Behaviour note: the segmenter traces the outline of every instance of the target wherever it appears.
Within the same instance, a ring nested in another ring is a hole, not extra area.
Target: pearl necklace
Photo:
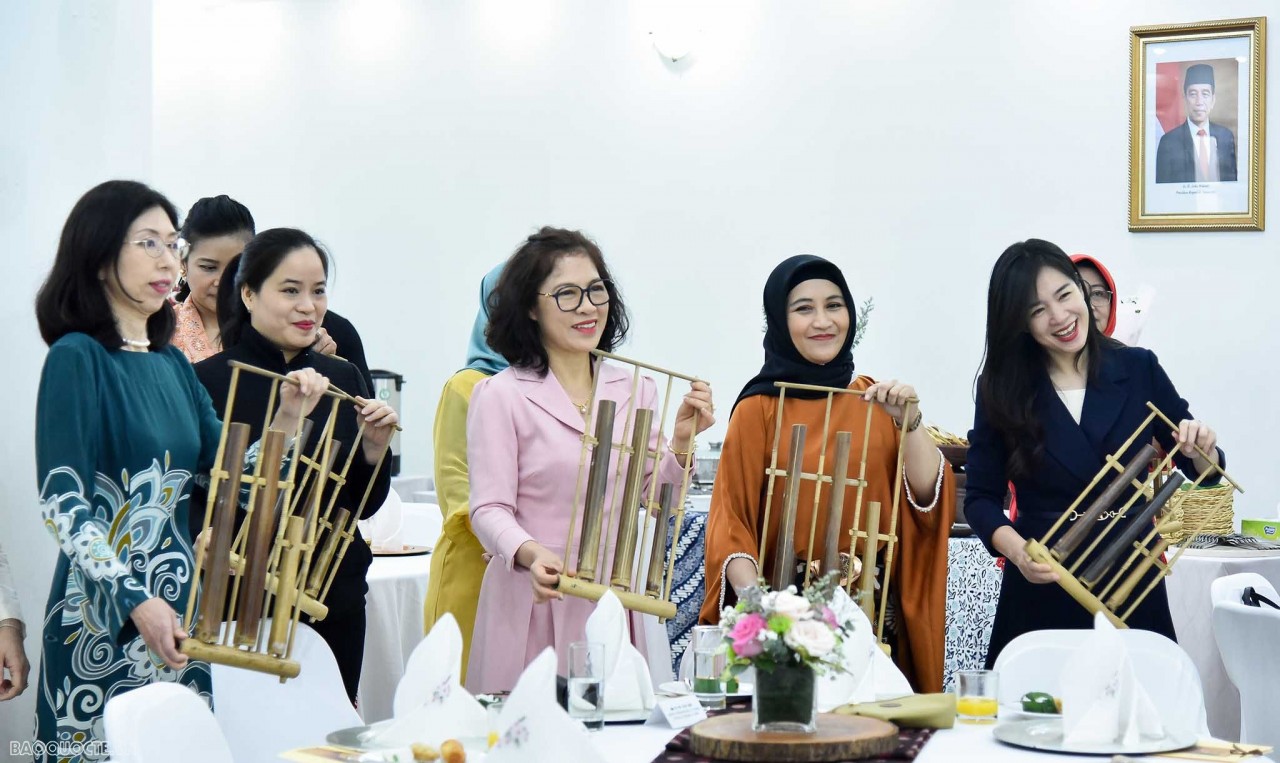
[[[585,417],[587,415],[588,407],[588,403],[586,402],[580,404],[570,399],[571,404]]]
[[[149,349],[151,344],[150,340],[142,340],[123,338],[122,348]]]

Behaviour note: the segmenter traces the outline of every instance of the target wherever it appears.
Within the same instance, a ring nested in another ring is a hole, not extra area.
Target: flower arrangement
[[[835,592],[838,587],[838,573],[833,572],[817,579],[800,595],[793,585],[782,591],[768,591],[761,586],[745,590],[737,605],[724,611],[720,620],[726,631],[727,668],[734,676],[751,666],[768,671],[778,666],[797,664],[807,665],[819,673],[842,669],[837,658],[839,645],[852,630],[852,620],[836,610],[840,608],[835,602]]]

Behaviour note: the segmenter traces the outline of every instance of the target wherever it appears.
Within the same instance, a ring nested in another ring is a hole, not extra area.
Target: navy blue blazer
[[[1185,121],[1176,128],[1162,135],[1157,146],[1155,183],[1171,183],[1194,182],[1196,178],[1196,158],[1194,142],[1189,125]],[[1209,134],[1216,139],[1219,182],[1237,181],[1237,165],[1235,137],[1228,127],[1209,122]]]
[[[1187,403],[1179,395],[1152,351],[1134,347],[1102,348],[1096,379],[1088,383],[1080,423],[1076,423],[1054,389],[1046,371],[1040,381],[1034,406],[1044,429],[1045,447],[1042,459],[1029,474],[1014,481],[1019,515],[1012,524],[1002,511],[1008,480],[1005,466],[1007,453],[1001,434],[991,427],[979,400],[967,454],[965,515],[974,531],[993,555],[998,555],[991,543],[992,534],[1001,526],[1012,525],[1026,539],[1041,537],[1102,469],[1107,455],[1116,451],[1149,413],[1147,402],[1152,402],[1175,423],[1192,417]],[[1168,427],[1157,418],[1126,452],[1130,457],[1154,436],[1168,452],[1174,448],[1174,439]],[[1192,479],[1196,474],[1191,459],[1177,453],[1174,464]],[[1078,509],[1081,513],[1115,476],[1106,476]],[[1225,468],[1225,457],[1219,448],[1219,460]],[[1128,491],[1120,500],[1127,500],[1132,494]]]

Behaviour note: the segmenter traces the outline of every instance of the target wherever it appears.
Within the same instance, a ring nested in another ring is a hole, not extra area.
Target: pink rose
[[[834,612],[830,607],[823,607],[823,620],[833,629],[838,629],[839,625]]]
[[[736,622],[730,634],[734,652],[738,657],[749,658],[756,656],[762,652],[762,646],[759,640],[759,635],[767,626],[767,622],[760,614],[752,613],[744,616]]]

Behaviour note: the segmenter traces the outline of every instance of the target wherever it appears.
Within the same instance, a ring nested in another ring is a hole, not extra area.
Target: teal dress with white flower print
[[[43,519],[60,550],[43,626],[43,649],[37,699],[36,734],[38,761],[85,761],[106,759],[102,721],[106,701],[119,694],[158,681],[185,683],[211,704],[210,665],[192,660],[181,670],[171,669],[149,651],[129,617],[133,608],[150,597],[160,597],[183,616],[193,582],[193,553],[189,542],[187,502],[195,475],[207,473],[215,457],[221,426],[208,396],[182,353],[173,347],[147,354],[108,349],[85,334],[67,334],[51,346],[44,365],[37,406],[37,470]]]

